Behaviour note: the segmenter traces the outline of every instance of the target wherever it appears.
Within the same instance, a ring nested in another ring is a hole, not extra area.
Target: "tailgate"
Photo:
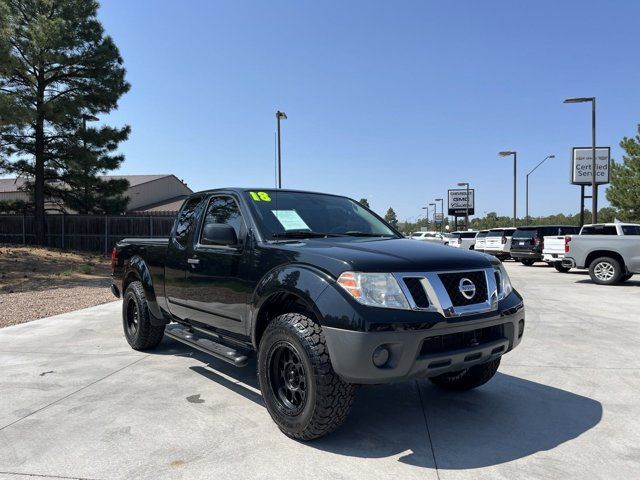
[[[565,254],[565,236],[544,236],[544,245],[543,254]]]

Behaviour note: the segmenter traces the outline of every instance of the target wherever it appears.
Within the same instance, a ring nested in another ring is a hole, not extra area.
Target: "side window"
[[[219,196],[217,197],[212,197],[208,205],[204,221],[203,230],[205,225],[212,224],[226,224],[233,227],[238,238],[241,239],[244,234],[245,228],[241,213],[238,205],[233,198],[226,196]]]
[[[202,199],[201,197],[195,197],[187,200],[183,206],[177,218],[174,233],[174,238],[177,243],[185,249],[187,243],[189,234],[191,231],[196,220],[196,216],[197,208]]]

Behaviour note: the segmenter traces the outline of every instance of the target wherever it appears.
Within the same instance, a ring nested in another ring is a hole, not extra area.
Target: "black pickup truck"
[[[198,192],[185,200],[168,239],[134,238],[121,240],[112,252],[113,294],[123,297],[123,328],[131,348],[142,350],[157,347],[165,335],[241,368],[255,354],[259,383],[267,409],[281,431],[294,438],[308,440],[325,435],[342,424],[352,406],[355,385],[390,383],[424,376],[445,389],[464,390],[479,387],[495,375],[502,355],[516,347],[523,336],[525,312],[522,297],[513,289],[505,269],[496,258],[483,254],[407,239],[371,211],[347,197],[290,190],[255,190],[232,188]]]

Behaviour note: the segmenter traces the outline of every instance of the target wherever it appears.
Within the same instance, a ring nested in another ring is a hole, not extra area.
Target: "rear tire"
[[[141,282],[135,280],[127,288],[124,294],[122,312],[124,333],[128,343],[134,350],[145,350],[152,349],[158,346],[163,339],[165,326],[155,326],[151,324],[151,316]]]
[[[561,262],[554,262],[554,264],[553,265],[556,270],[561,273],[566,273],[570,271],[570,268],[568,267],[563,266]]]
[[[464,391],[476,388],[488,382],[496,373],[500,364],[501,357],[483,364],[475,365],[467,369],[456,372],[447,373],[428,379],[434,384],[444,389],[454,391]]]
[[[528,259],[525,259],[521,260],[521,263],[526,266],[532,266],[534,264],[534,260]]]
[[[258,380],[267,409],[274,421],[285,435],[298,440],[312,440],[323,436],[337,429],[346,419],[351,409],[355,389],[354,385],[344,382],[333,370],[325,340],[321,327],[306,315],[298,313],[288,313],[277,317],[268,325],[260,342],[258,353]]]
[[[614,258],[608,257],[599,257],[592,261],[589,267],[589,273],[591,278],[596,284],[605,285],[610,285],[618,283],[621,279],[623,275],[623,270],[619,261]]]

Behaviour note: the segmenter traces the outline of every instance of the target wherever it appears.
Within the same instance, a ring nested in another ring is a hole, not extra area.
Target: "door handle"
[[[187,259],[187,262],[192,265],[196,265],[200,263],[200,260],[196,258],[191,258]]]

